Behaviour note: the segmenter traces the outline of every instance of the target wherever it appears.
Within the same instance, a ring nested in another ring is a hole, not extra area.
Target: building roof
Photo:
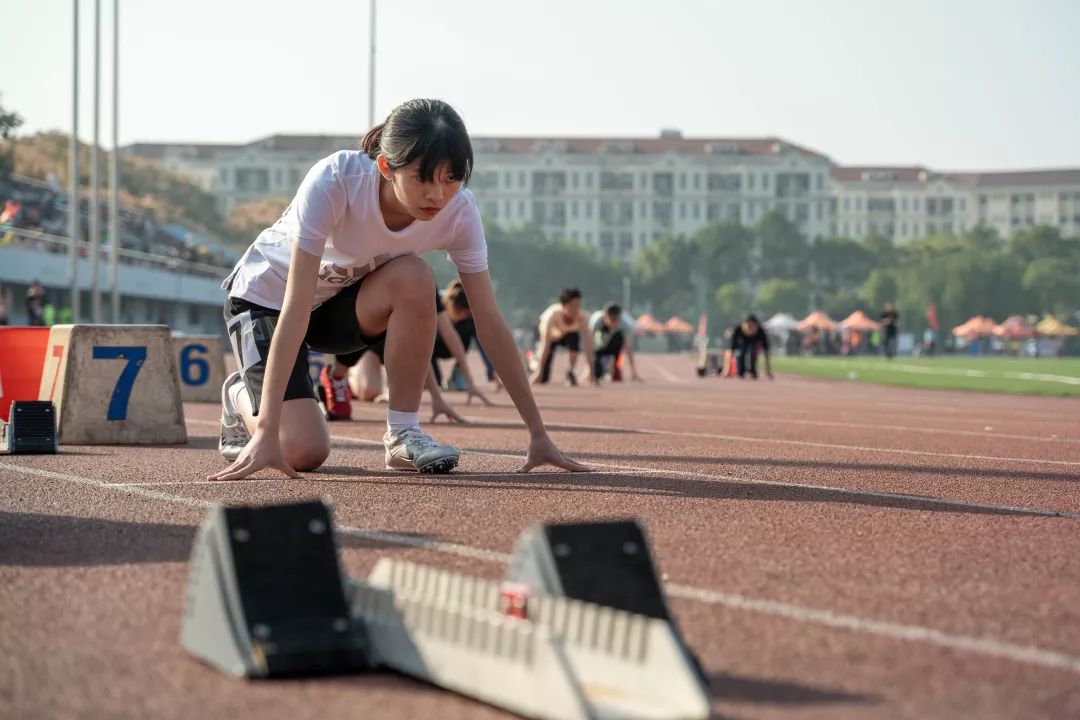
[[[229,143],[161,143],[139,142],[122,147],[121,152],[151,159],[162,159],[171,151],[176,151],[188,157],[211,158],[222,150],[234,149],[241,146]]]
[[[1040,170],[985,172],[954,172],[944,173],[945,177],[951,181],[967,183],[977,187],[1045,186],[1050,185],[1080,185],[1080,168],[1064,168]]]
[[[938,174],[922,166],[833,166],[829,172],[832,179],[841,182],[924,182],[936,178]]]
[[[576,154],[654,154],[673,153],[683,155],[729,155],[776,156],[789,152],[829,161],[825,155],[777,137],[749,138],[685,138],[672,131],[665,131],[661,137],[640,138],[588,137],[504,137],[476,136],[472,138],[476,153],[538,154],[546,150]]]

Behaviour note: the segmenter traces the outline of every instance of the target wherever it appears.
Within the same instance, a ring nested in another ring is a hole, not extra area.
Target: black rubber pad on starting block
[[[58,452],[56,413],[54,404],[49,401],[13,401],[10,407],[9,420],[4,429],[4,437],[3,448],[10,454],[54,454]]]
[[[526,584],[536,592],[568,597],[669,621],[670,616],[642,527],[636,520],[608,522],[535,525],[522,535],[510,563],[507,580]]]
[[[369,668],[366,637],[362,625],[351,620],[328,507],[318,501],[270,507],[213,507],[200,528],[192,553],[182,638],[186,650],[227,674],[248,677],[273,677],[353,672]]]

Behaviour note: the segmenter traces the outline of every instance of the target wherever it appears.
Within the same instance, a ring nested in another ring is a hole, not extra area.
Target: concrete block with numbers
[[[216,403],[220,402],[225,368],[224,344],[222,338],[216,335],[187,335],[175,333],[172,336],[175,359],[180,381],[181,397],[184,402],[203,402]]]
[[[177,444],[186,442],[179,376],[169,328],[155,325],[58,325],[51,328],[38,395],[38,400],[51,400],[56,406],[59,443],[66,444]]]

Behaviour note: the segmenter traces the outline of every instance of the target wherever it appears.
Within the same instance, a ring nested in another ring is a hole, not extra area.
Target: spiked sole
[[[441,474],[448,473],[457,466],[459,460],[459,456],[451,456],[432,461],[422,466],[418,467],[414,466],[411,462],[404,460],[397,460],[401,465],[394,465],[390,463],[397,458],[387,457],[386,467],[388,470],[409,471],[414,471],[427,474]]]

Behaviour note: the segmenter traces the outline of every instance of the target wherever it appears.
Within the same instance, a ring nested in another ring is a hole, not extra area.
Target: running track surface
[[[295,482],[262,475],[248,482],[203,483],[221,463],[216,452],[217,406],[187,404],[188,445],[156,448],[65,446],[59,456],[0,457],[0,717],[499,718],[505,713],[400,676],[378,675],[274,683],[237,681],[218,674],[183,653],[178,642],[190,545],[208,502],[267,503],[321,497],[332,499],[346,571],[361,576],[386,554],[498,579],[519,533],[536,521],[636,516],[644,519],[675,614],[709,674],[716,716],[743,718],[1080,718],[1080,400],[923,391],[787,377],[774,381],[698,380],[683,356],[642,356],[644,383],[538,390],[539,401],[556,442],[600,471],[586,476],[549,472],[514,475],[527,438],[505,394],[496,408],[461,407],[474,424],[428,428],[467,453],[451,476],[398,475],[381,469],[382,406],[355,404],[354,422],[332,424],[333,450],[326,467]]]

